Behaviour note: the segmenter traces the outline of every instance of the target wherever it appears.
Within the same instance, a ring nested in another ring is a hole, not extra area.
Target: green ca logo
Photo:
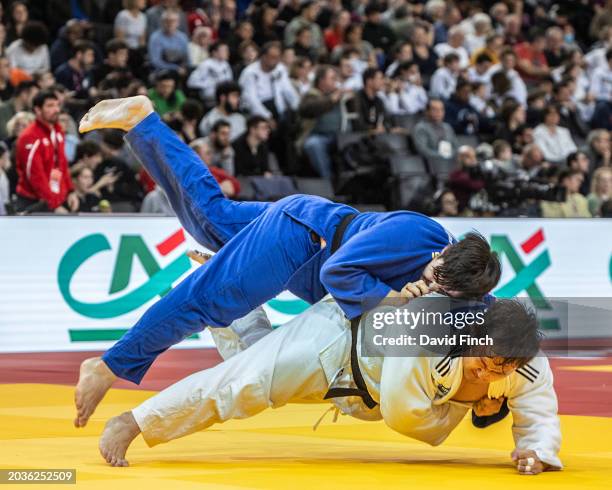
[[[97,303],[84,302],[75,298],[71,291],[71,282],[78,269],[89,259],[99,253],[111,250],[110,242],[103,234],[97,233],[86,236],[72,245],[61,259],[58,270],[58,282],[60,291],[64,299],[71,309],[84,316],[97,319],[105,319],[117,317],[137,309],[155,297],[165,295],[171,288],[173,283],[192,267],[188,257],[183,253],[162,269],[140,235],[122,235],[108,292],[109,296],[125,291],[129,284],[134,258],[138,258],[148,277],[147,281],[134,289],[118,297]],[[156,249],[164,257],[186,241],[182,228],[157,245]]]
[[[128,288],[134,259],[138,259],[149,278],[145,283],[118,297],[95,303],[80,301],[73,294],[71,290],[72,279],[81,266],[95,255],[112,249],[108,240],[103,234],[95,233],[80,239],[69,248],[61,259],[58,270],[58,284],[62,296],[71,309],[86,317],[99,320],[114,318],[138,309],[153,298],[164,296],[178,279],[192,267],[187,255],[182,254],[166,266],[162,268],[141,236],[137,235],[121,235],[120,242],[108,291],[109,296],[123,292]],[[288,316],[297,315],[309,307],[308,303],[298,298],[292,299],[272,299],[267,304],[271,309]],[[122,328],[110,335],[108,330],[102,330],[82,332],[77,330],[71,331],[71,336],[79,340],[110,340],[118,338],[126,329]],[[182,228],[155,246],[156,251],[162,256],[167,255],[186,241]]]
[[[514,277],[494,291],[495,296],[506,298],[512,298],[525,291],[535,307],[539,310],[549,311],[553,309],[550,303],[542,292],[536,281],[551,265],[551,259],[548,250],[543,250],[530,263],[524,263],[508,237],[504,235],[492,235],[491,240],[491,248],[498,253],[500,257],[505,256],[515,273]],[[545,241],[543,230],[541,228],[519,245],[523,251],[528,256]],[[560,329],[558,318],[541,318],[540,322],[542,329]]]

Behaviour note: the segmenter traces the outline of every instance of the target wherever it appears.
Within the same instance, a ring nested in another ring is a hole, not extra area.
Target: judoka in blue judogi
[[[375,306],[393,290],[400,291],[405,284],[419,279],[434,255],[455,241],[439,223],[421,214],[405,211],[384,213],[358,212],[352,207],[315,196],[295,195],[276,202],[237,202],[225,198],[215,180],[199,157],[165,125],[157,114],[152,113],[129,131],[126,138],[132,149],[150,174],[166,193],[172,206],[185,230],[203,246],[218,253],[203,266],[197,269],[149,309],[135,325],[103,356],[103,360],[116,376],[139,383],[157,356],[171,346],[207,326],[224,327],[287,289],[309,303],[315,303],[328,293],[334,297],[348,318],[352,319]],[[484,270],[475,263],[466,267],[466,282],[483,273],[491,275],[493,282],[483,294],[493,287],[500,275],[495,270],[496,258]],[[347,215],[355,215],[343,234],[342,246],[332,255],[330,249],[338,226]]]

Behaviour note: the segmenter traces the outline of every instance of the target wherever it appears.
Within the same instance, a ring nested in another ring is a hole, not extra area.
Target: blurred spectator
[[[90,71],[93,66],[95,57],[93,44],[87,41],[79,41],[74,46],[71,58],[65,63],[61,65],[55,70],[54,75],[56,81],[65,87],[69,91],[74,92],[74,96],[81,98],[87,97],[88,91],[92,84],[91,75]]]
[[[216,106],[207,113],[202,119],[199,125],[199,131],[202,136],[207,136],[210,132],[214,124],[219,120],[226,120],[230,125],[230,140],[233,141],[245,132],[246,128],[246,119],[239,111],[241,90],[240,85],[232,81],[219,83],[216,88]]]
[[[78,132],[75,121],[72,118],[67,112],[60,112],[58,120],[64,134],[64,149],[66,158],[68,162],[72,162],[75,156],[76,148],[79,142]]]
[[[242,90],[242,98],[247,109],[254,115],[258,115],[272,120],[275,126],[288,109],[296,109],[299,103],[299,97],[292,85],[285,69],[280,63],[281,51],[280,43],[272,42],[267,44],[262,48],[259,60],[249,65],[242,73],[239,80]]]
[[[123,131],[105,128],[102,132],[102,144],[104,159],[94,170],[95,189],[100,192],[101,198],[107,200],[113,205],[113,209],[126,212],[133,212],[138,210],[143,196],[143,191],[133,171],[128,165],[123,156],[125,152],[123,136]]]
[[[332,166],[331,151],[335,147],[337,134],[341,131],[343,119],[342,108],[340,102],[344,91],[337,88],[338,77],[335,68],[324,64],[316,70],[314,85],[303,98],[299,107],[299,114],[302,119],[302,134],[297,145],[303,145],[303,150],[312,166],[321,177],[328,179],[332,177],[333,170]]]
[[[35,116],[32,112],[28,111],[21,111],[12,116],[6,124],[6,129],[8,137],[5,141],[12,150],[17,139],[26,127],[27,127],[35,120]]]
[[[209,48],[212,42],[213,33],[209,26],[199,26],[194,30],[188,47],[189,53],[189,63],[191,67],[196,67],[209,57]]]
[[[554,68],[560,66],[567,56],[568,49],[564,44],[564,34],[562,29],[556,26],[550,27],[546,30],[546,46],[544,50],[544,54],[546,58],[547,64],[549,67]]]
[[[94,171],[103,160],[102,149],[98,143],[92,140],[84,140],[76,147],[74,159],[70,167],[70,171],[73,176],[77,174],[82,168],[88,168],[93,171]]]
[[[185,34],[187,34],[188,30],[186,15],[184,11],[180,9],[179,0],[160,0],[157,4],[146,10],[146,15],[147,35],[150,36],[156,31],[161,28],[164,21],[164,14],[169,11],[175,12],[178,16],[178,28]]]
[[[187,98],[181,108],[180,113],[175,115],[177,123],[178,130],[177,132],[184,142],[189,143],[199,137],[198,126],[204,112],[203,106],[199,100],[191,98]]]
[[[182,76],[186,75],[189,59],[188,46],[189,40],[185,33],[178,30],[180,17],[178,12],[174,10],[168,9],[163,12],[161,19],[161,27],[153,32],[150,37],[148,44],[148,50],[150,61],[155,70],[174,70]]]
[[[546,45],[546,40],[544,34],[535,27],[530,33],[527,41],[517,44],[514,49],[517,56],[517,63],[518,69],[526,83],[531,83],[536,82],[550,75],[550,69],[544,53],[544,49]]]
[[[526,105],[527,101],[527,88],[525,83],[518,72],[515,69],[517,61],[517,55],[511,50],[504,50],[501,54],[501,59],[500,64],[491,68],[490,73],[491,77],[496,73],[501,72],[504,74],[510,83],[509,89],[506,93],[506,96],[512,98],[522,105]]]
[[[450,29],[461,21],[462,18],[461,13],[457,6],[451,3],[447,3],[442,18],[434,23],[434,34],[435,44],[446,43],[448,39]]]
[[[331,25],[324,33],[324,38],[327,49],[331,52],[336,46],[341,45],[344,41],[345,30],[351,24],[351,14],[346,10],[340,10],[334,14]]]
[[[395,34],[392,30],[386,23],[382,22],[381,14],[385,10],[377,1],[372,1],[365,7],[365,22],[363,28],[363,39],[367,41],[384,55],[390,52],[396,40]]]
[[[252,17],[253,21],[254,34],[253,39],[259,46],[271,41],[278,41],[282,40],[282,25],[278,22],[279,4],[277,1],[266,1],[255,11]]]
[[[611,154],[610,133],[606,130],[598,129],[590,132],[587,139],[587,146],[583,150],[588,157],[590,162],[590,172],[591,174],[598,168],[602,166],[608,166],[612,165]]]
[[[427,25],[422,23],[416,23],[413,28],[411,39],[413,44],[413,48],[414,58],[419,67],[420,72],[423,78],[424,85],[428,87],[430,79],[438,67],[438,58],[433,49],[431,49],[431,33]]]
[[[224,195],[231,198],[236,197],[240,192],[240,184],[238,180],[221,168],[214,166],[209,163],[213,161],[213,153],[211,147],[205,138],[199,138],[190,144],[191,148],[195,151],[202,160],[203,164],[207,165],[213,176],[218,183]]]
[[[492,33],[492,26],[490,17],[484,13],[480,12],[472,15],[471,22],[473,27],[472,31],[466,34],[465,47],[470,54],[485,47],[488,38]]]
[[[572,169],[578,170],[582,173],[583,177],[583,182],[580,188],[580,194],[587,195],[589,191],[589,187],[587,184],[587,175],[588,177],[590,163],[587,155],[582,151],[578,150],[569,154],[567,158],[566,163],[567,168]]]
[[[232,70],[228,62],[229,56],[229,49],[226,43],[219,41],[210,46],[210,57],[206,59],[192,72],[187,81],[187,87],[199,90],[204,103],[205,107],[209,108],[214,106],[215,102],[215,90],[217,85],[222,82],[231,81],[233,78]]]
[[[46,27],[42,22],[36,21],[28,21],[22,30],[21,37],[9,45],[6,51],[6,54],[12,67],[21,69],[31,75],[51,70],[49,51],[47,44],[48,40],[48,31]]]
[[[428,102],[425,114],[425,119],[421,121],[414,127],[413,134],[413,140],[418,153],[427,160],[441,159],[451,163],[454,159],[456,151],[458,146],[455,134],[451,126],[444,122],[445,113],[444,104],[441,99],[431,98]]]
[[[384,76],[382,71],[376,68],[368,68],[363,74],[363,88],[357,92],[352,100],[356,117],[352,122],[352,129],[355,131],[369,131],[380,132],[384,131],[387,122],[383,99],[378,95],[382,90],[385,82]]]
[[[289,75],[294,88],[300,97],[307,93],[311,86],[312,79],[311,75],[312,75],[313,64],[311,60],[305,57],[298,57],[296,59],[291,67]]]
[[[230,134],[230,125],[226,120],[220,119],[213,124],[209,135],[203,139],[209,146],[211,153],[211,159],[205,162],[210,166],[221,168],[230,175],[235,176],[234,155],[234,151],[231,145]]]
[[[450,124],[456,134],[465,135],[478,135],[480,127],[480,120],[478,112],[470,105],[470,98],[472,90],[471,84],[467,81],[461,80],[457,85],[456,89],[452,96],[445,103],[445,121]]]
[[[412,46],[411,42],[405,41],[396,44],[394,48],[394,53],[393,62],[388,65],[385,71],[385,76],[389,77],[393,77],[396,71],[400,64],[407,62],[414,61]]]
[[[497,33],[492,33],[487,36],[484,46],[471,52],[471,60],[472,64],[476,63],[476,59],[483,54],[488,56],[493,64],[499,63],[504,45],[504,41],[503,36]]]
[[[485,53],[480,53],[474,60],[473,66],[469,67],[466,74],[467,78],[470,82],[477,82],[489,86],[491,77],[490,69],[493,62],[491,57]]]
[[[11,166],[10,152],[7,146],[4,142],[0,142],[0,216],[7,215],[6,205],[10,202],[11,198],[10,182],[7,173]]]
[[[177,88],[177,79],[176,74],[171,71],[159,71],[155,77],[155,84],[153,88],[149,89],[148,95],[152,102],[156,111],[162,116],[167,113],[180,111],[186,97],[181,89]]]
[[[517,131],[526,121],[526,112],[524,106],[509,98],[503,105],[500,110],[495,134],[497,138],[505,140],[514,146]]]
[[[10,80],[11,74],[11,70],[9,62],[7,58],[2,56],[0,59],[0,100],[4,101],[8,99],[12,96],[14,92],[14,88]]]
[[[498,139],[493,142],[493,157],[492,163],[506,173],[512,174],[516,172],[517,168],[511,145],[506,141],[502,139]]]
[[[132,76],[128,66],[128,61],[129,53],[128,48],[124,41],[117,39],[112,39],[107,42],[105,47],[106,53],[106,58],[104,62],[93,69],[91,74],[92,78],[93,87],[97,87],[103,80],[106,88],[115,88],[120,82],[120,80],[130,80]]]
[[[247,122],[247,131],[241,136],[233,142],[235,173],[237,175],[269,175],[273,173],[279,173],[278,165],[273,154],[269,151],[268,144],[270,133],[270,129],[268,121],[264,118],[260,116],[251,116]]]
[[[548,105],[544,110],[544,121],[533,130],[534,142],[539,146],[543,153],[547,161],[554,163],[560,163],[564,161],[570,153],[576,151],[576,146],[569,131],[565,128],[559,126],[560,117],[557,107],[553,105]]]
[[[21,82],[15,89],[13,97],[4,102],[0,103],[0,140],[4,140],[8,137],[7,124],[9,121],[16,113],[30,110],[32,106],[32,102],[38,91],[37,85],[33,82]]]
[[[438,193],[438,196],[434,196],[437,210],[436,216],[440,217],[457,217],[459,214],[458,205],[458,201],[453,191],[448,189],[444,189]]]
[[[71,55],[74,45],[85,38],[85,32],[84,25],[79,19],[69,19],[66,23],[60,30],[57,37],[53,42],[50,49],[50,55],[51,69],[54,70],[63,63],[67,62]]]
[[[431,81],[430,92],[431,96],[435,98],[448,99],[455,92],[459,71],[459,58],[457,54],[453,53],[448,53],[443,59],[443,65],[434,72]]]
[[[400,64],[397,68],[388,89],[383,97],[385,103],[386,111],[393,115],[410,115],[420,113],[425,109],[428,99],[427,93],[423,87],[418,66],[415,61],[408,61]]]
[[[463,29],[461,26],[455,26],[450,29],[448,37],[448,43],[440,43],[435,46],[435,52],[439,58],[443,58],[448,54],[453,53],[457,55],[459,60],[459,69],[466,69],[470,63],[468,52],[464,46],[465,37]]]
[[[312,47],[319,54],[324,47],[324,41],[321,29],[316,22],[317,17],[320,11],[321,3],[317,0],[305,0],[300,7],[300,15],[292,19],[284,30],[284,40],[286,45],[292,46],[295,44],[297,33],[303,28],[307,28],[310,32]]]
[[[340,84],[342,88],[348,91],[357,91],[363,88],[363,73],[368,67],[367,63],[361,60],[357,50],[353,48],[348,48],[343,52],[339,62],[339,70]]]
[[[173,209],[166,194],[162,188],[156,185],[153,190],[145,195],[140,210],[141,213],[162,215],[165,216],[176,216]]]
[[[19,177],[17,188],[18,199],[16,205],[17,211],[52,211],[62,214],[78,209],[78,198],[72,191],[73,187],[64,150],[64,139],[62,129],[58,122],[60,108],[56,95],[50,91],[42,91],[34,97],[33,104],[36,120],[32,123],[22,132],[17,141],[16,164]]]
[[[592,75],[590,90],[596,101],[607,102],[612,101],[612,49],[607,49],[605,57],[606,63],[595,69]]]
[[[608,167],[600,167],[594,172],[592,180],[591,190],[587,198],[590,213],[594,216],[601,216],[601,208],[603,203],[612,200],[612,168]]]
[[[20,38],[24,27],[29,19],[29,13],[27,3],[24,1],[18,0],[12,2],[8,10],[8,19],[6,35],[6,43],[9,44]]]
[[[528,144],[523,149],[521,156],[519,168],[521,174],[529,178],[536,177],[540,175],[544,167],[548,165],[548,162],[545,162],[543,154],[537,144]]]
[[[581,186],[584,178],[581,171],[574,169],[565,169],[559,175],[559,185],[566,189],[566,198],[564,202],[558,202],[542,201],[540,204],[542,212],[542,217],[547,218],[587,218],[592,216],[589,210],[587,199],[579,192]]]
[[[99,211],[98,205],[99,207],[100,197],[94,192],[92,192],[92,187],[94,183],[93,172],[89,167],[82,167],[76,174],[73,180],[75,193],[79,201],[78,207],[76,211],[83,212],[92,212]]]
[[[471,197],[482,189],[485,183],[481,178],[474,175],[474,171],[478,164],[475,150],[472,147],[464,145],[457,150],[457,167],[450,173],[448,181],[448,187],[453,191],[458,203],[458,207],[459,211],[463,211],[467,206]]]
[[[373,46],[367,41],[363,39],[363,26],[358,23],[351,23],[346,29],[343,44],[337,45],[331,54],[332,61],[336,61],[343,55],[346,50],[353,49],[357,52],[359,59],[369,64],[376,63],[376,59]]]
[[[146,46],[147,22],[147,18],[142,11],[146,6],[146,0],[123,0],[122,4],[124,9],[119,12],[114,20],[114,34],[117,39],[124,41],[129,48],[135,50]]]

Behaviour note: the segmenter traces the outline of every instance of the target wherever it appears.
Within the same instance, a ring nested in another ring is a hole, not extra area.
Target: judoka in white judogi
[[[191,375],[161,392],[134,409],[132,413],[148,445],[152,446],[184,436],[230,419],[250,417],[268,408],[303,402],[332,403],[341,413],[365,420],[383,420],[392,430],[435,446],[441,444],[457,426],[472,407],[471,403],[452,401],[462,384],[464,358],[439,355],[432,357],[359,357],[359,365],[370,395],[379,404],[370,410],[357,395],[325,401],[324,397],[330,388],[354,387],[350,364],[351,336],[350,325],[335,302],[328,296],[272,333],[261,308],[231,326],[238,335],[230,339],[227,329],[217,329],[224,337],[216,337],[222,355],[230,358],[215,367]],[[488,398],[506,397],[513,420],[512,431],[517,449],[534,450],[539,459],[555,468],[563,466],[558,457],[560,442],[560,429],[557,414],[557,401],[552,382],[552,372],[545,356],[536,356],[526,365],[504,378],[488,385]]]

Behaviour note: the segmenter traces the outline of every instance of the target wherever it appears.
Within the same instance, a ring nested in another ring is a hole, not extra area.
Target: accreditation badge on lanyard
[[[54,150],[54,167],[50,173],[50,178],[49,185],[51,192],[55,194],[59,194],[61,190],[62,171],[58,168],[59,164],[58,151],[57,136],[56,132],[52,129],[51,136],[51,142],[53,146]]]

